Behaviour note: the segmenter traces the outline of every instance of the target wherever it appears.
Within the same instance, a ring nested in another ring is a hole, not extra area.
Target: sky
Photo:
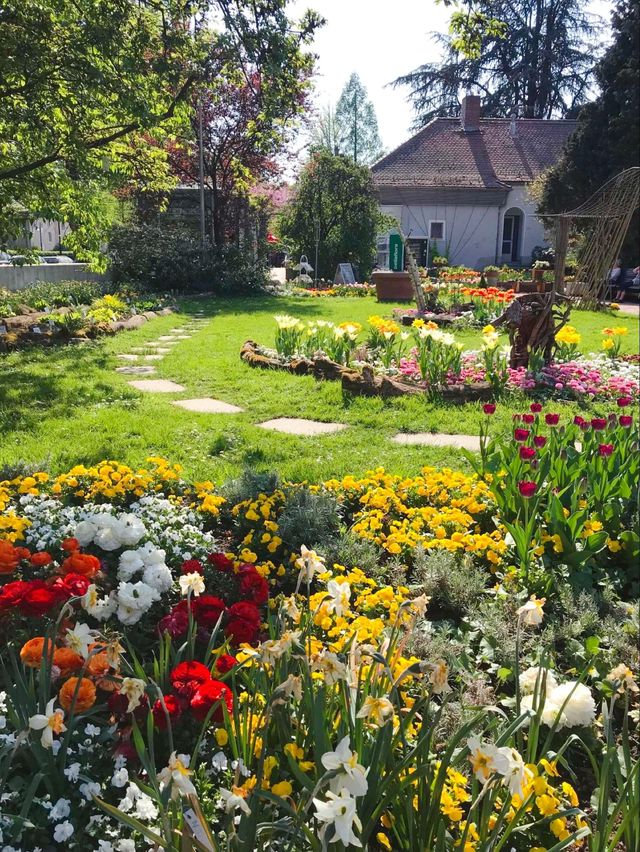
[[[432,31],[446,32],[451,10],[431,0],[327,0],[293,0],[288,7],[288,15],[294,19],[311,7],[328,21],[315,37],[313,49],[318,56],[315,102],[318,108],[334,106],[351,73],[357,72],[375,107],[383,146],[389,152],[411,135],[412,109],[406,98],[408,91],[407,87],[392,88],[389,82],[423,64],[440,58],[439,48],[429,36]],[[593,0],[592,10],[607,17],[611,4],[605,0]]]

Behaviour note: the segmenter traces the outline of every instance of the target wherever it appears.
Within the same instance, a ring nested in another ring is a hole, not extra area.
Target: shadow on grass
[[[111,356],[105,352],[100,344],[89,344],[81,346],[67,346],[48,349],[32,348],[0,357],[0,431],[5,437],[8,433],[29,431],[45,418],[67,416],[72,418],[74,409],[91,406],[99,403],[112,404],[126,399],[129,405],[135,404],[136,394],[122,388],[115,380],[111,381],[102,373],[111,366]]]

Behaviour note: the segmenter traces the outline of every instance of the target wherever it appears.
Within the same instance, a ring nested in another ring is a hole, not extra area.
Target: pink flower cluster
[[[571,361],[564,363],[554,363],[543,369],[539,377],[542,384],[558,391],[568,391],[577,396],[616,398],[620,396],[628,396],[636,399],[640,392],[639,381],[622,375],[608,375],[596,368],[592,364]]]

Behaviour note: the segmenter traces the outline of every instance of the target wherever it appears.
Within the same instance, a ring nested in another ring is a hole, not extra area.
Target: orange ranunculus
[[[103,678],[109,674],[110,666],[108,656],[106,652],[102,651],[94,654],[88,658],[86,670],[87,674],[95,678]]]
[[[59,691],[58,696],[59,703],[66,711],[70,711],[73,705],[74,712],[83,712],[92,707],[96,699],[96,687],[90,679],[84,677],[80,678],[74,677],[70,677],[62,686]]]
[[[75,573],[90,578],[100,571],[101,564],[98,558],[89,554],[85,554],[78,552],[73,552],[62,562],[62,570],[66,573]]]
[[[0,574],[11,574],[18,566],[22,557],[21,554],[22,548],[16,548],[8,541],[4,540],[0,540]]]
[[[26,642],[23,646],[20,652],[20,657],[23,664],[28,667],[35,668],[39,668],[40,666],[45,646],[45,637],[34,637]]]
[[[70,648],[64,647],[55,649],[53,657],[53,664],[59,668],[61,677],[66,677],[74,672],[82,669],[84,662],[82,657]]]
[[[45,551],[41,551],[34,553],[30,556],[30,560],[31,564],[35,567],[44,567],[52,562],[53,560],[50,554]]]
[[[62,549],[67,552],[73,552],[79,550],[80,546],[78,539],[71,537],[63,540],[61,544]]]

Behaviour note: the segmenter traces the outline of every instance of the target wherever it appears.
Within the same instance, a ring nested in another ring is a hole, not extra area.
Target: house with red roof
[[[577,125],[573,120],[481,118],[481,97],[466,94],[459,118],[436,118],[408,140],[372,166],[372,174],[382,211],[393,216],[399,221],[419,264],[426,267],[430,251],[446,256],[451,264],[480,269],[487,265],[528,265],[534,247],[546,245],[544,228],[535,211],[535,203],[527,191],[531,182],[557,161],[568,138]],[[380,237],[378,245],[378,267],[388,268],[389,233]]]

